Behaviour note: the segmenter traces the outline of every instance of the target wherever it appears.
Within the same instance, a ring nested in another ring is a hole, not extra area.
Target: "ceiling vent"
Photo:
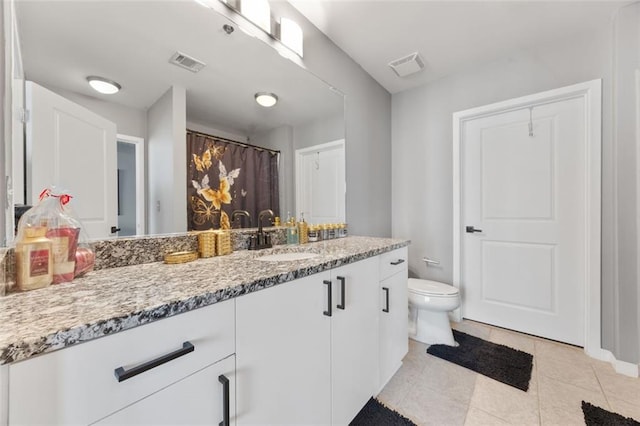
[[[169,62],[175,65],[179,66],[195,73],[200,71],[206,64],[196,59],[185,54],[180,52],[176,52],[170,59]]]
[[[425,65],[423,60],[420,56],[418,52],[416,52],[409,55],[399,59],[393,61],[388,64],[395,73],[400,77],[405,77],[415,73],[423,69]]]

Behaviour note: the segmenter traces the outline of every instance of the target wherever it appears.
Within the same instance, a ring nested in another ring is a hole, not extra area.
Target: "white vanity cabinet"
[[[378,375],[378,256],[367,259],[277,286],[271,289],[250,294],[237,299],[237,348],[237,422],[242,425],[261,424],[295,425],[304,424],[348,424],[377,389]]]
[[[9,425],[54,424],[91,424],[127,407],[137,420],[171,410],[175,416],[187,416],[194,403],[184,396],[167,407],[164,395],[174,396],[182,393],[180,389],[188,387],[191,394],[207,394],[207,404],[223,408],[223,402],[217,394],[224,395],[223,387],[215,374],[219,371],[233,381],[233,368],[229,369],[230,361],[209,370],[218,361],[233,355],[235,347],[235,300],[230,300],[141,326],[112,335],[8,365],[9,387],[9,399],[8,403]],[[120,417],[126,424],[128,417]],[[223,421],[221,416],[215,423]]]
[[[380,338],[379,354],[380,364],[380,389],[384,386],[400,367],[403,359],[408,351],[408,266],[407,268],[408,250],[404,247],[381,255],[379,272],[380,276],[379,334]]]

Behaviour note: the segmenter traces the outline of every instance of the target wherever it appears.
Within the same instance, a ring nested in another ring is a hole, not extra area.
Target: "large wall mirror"
[[[242,19],[226,9],[208,8],[195,1],[17,1],[13,3],[25,83],[13,89],[29,110],[24,133],[26,139],[12,142],[12,159],[7,164],[13,176],[15,205],[36,203],[40,186],[56,184],[74,194],[74,209],[82,216],[92,238],[147,234],[161,234],[186,231],[188,194],[197,186],[187,178],[188,168],[197,166],[187,148],[187,130],[278,152],[277,205],[269,206],[284,216],[305,214],[307,220],[320,222],[344,220],[344,96],[290,59],[284,57],[272,45],[244,30]],[[87,76],[101,76],[123,86],[117,94],[101,95],[88,85]],[[169,62],[176,53],[199,60],[206,65],[197,73]],[[271,108],[259,107],[254,98],[258,92],[276,93],[279,102]],[[233,175],[234,167],[219,168],[214,150],[207,153],[217,173]],[[198,186],[210,185],[212,191],[223,191],[213,179],[197,180]],[[230,193],[239,198],[246,190],[237,183]],[[249,221],[241,218],[239,224],[256,226],[257,217]],[[100,142],[96,146],[84,143],[94,136]],[[111,226],[122,231],[111,234]],[[195,161],[207,160],[200,155]],[[109,217],[115,211],[118,218]]]

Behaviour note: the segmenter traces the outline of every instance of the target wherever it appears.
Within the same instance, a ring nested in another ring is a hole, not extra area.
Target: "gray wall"
[[[294,150],[310,147],[316,145],[343,139],[345,138],[345,129],[344,114],[317,120],[301,125],[293,127],[293,138]]]
[[[136,170],[135,145],[129,143],[117,142],[117,149],[118,179],[118,200],[119,204],[118,219],[118,226],[121,230],[117,236],[129,236],[136,235]]]
[[[614,73],[613,80],[614,100],[612,112],[614,119],[613,135],[615,158],[615,183],[614,206],[616,213],[617,226],[615,250],[615,276],[617,284],[615,288],[613,310],[615,322],[614,354],[621,360],[640,362],[640,295],[638,275],[638,190],[638,158],[639,152],[637,126],[638,111],[636,106],[638,91],[635,72],[640,71],[640,4],[636,3],[619,10],[614,23],[613,65]]]
[[[282,1],[278,11],[280,16],[290,17],[300,24],[304,33],[304,66],[318,76],[343,92],[346,96],[345,120],[346,124],[346,171],[347,191],[346,212],[350,235],[391,236],[391,172],[390,167],[391,145],[391,95],[345,53],[290,5]]]
[[[603,347],[612,351],[619,359],[637,363],[638,334],[637,327],[637,281],[616,284],[616,214],[630,230],[635,230],[635,207],[621,215],[615,201],[615,181],[623,160],[616,151],[613,120],[613,29],[608,26],[595,31],[556,41],[551,44],[515,51],[508,56],[447,77],[419,88],[395,94],[392,101],[393,179],[393,236],[411,239],[409,266],[412,275],[448,282],[452,282],[452,113],[474,107],[594,79],[603,78],[603,86],[602,277],[602,325]],[[441,266],[426,269],[421,259],[424,255],[441,260]],[[631,300],[626,307],[621,304],[618,290],[625,288]],[[629,274],[636,264],[627,258]],[[624,337],[628,348],[624,349],[620,344]],[[628,164],[624,170],[633,168]],[[633,191],[628,187],[624,193]]]

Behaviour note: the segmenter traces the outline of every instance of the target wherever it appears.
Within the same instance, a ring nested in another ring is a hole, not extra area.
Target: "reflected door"
[[[534,107],[531,116],[528,108],[471,120],[465,123],[461,148],[462,170],[462,261],[463,317],[582,346],[585,342],[584,329],[586,245],[584,234],[585,227],[586,155],[585,109],[583,97]],[[530,121],[534,125],[530,134]]]
[[[26,104],[30,115],[26,127],[26,175],[27,203],[33,205],[37,203],[39,194],[43,189],[54,185],[58,191],[64,190],[73,196],[72,206],[82,222],[90,239],[103,238],[113,235],[110,227],[117,225],[117,180],[116,125],[92,112],[32,82],[26,82]]]
[[[303,214],[306,221],[313,224],[336,223],[341,223],[345,221],[345,198],[346,194],[345,171],[345,158],[344,139],[333,142],[315,146],[296,151],[296,210],[298,219]]]

